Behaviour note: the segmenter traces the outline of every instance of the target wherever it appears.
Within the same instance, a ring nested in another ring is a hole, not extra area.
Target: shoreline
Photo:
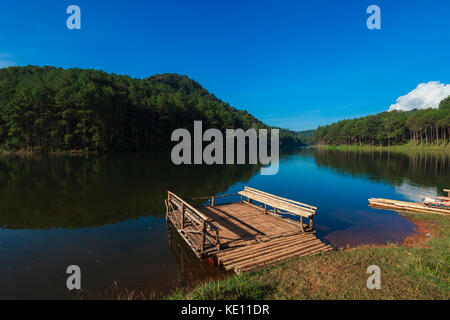
[[[235,275],[223,280],[210,281],[190,289],[178,289],[164,298],[168,299],[187,300],[270,299],[417,299],[450,299],[450,279],[449,255],[444,251],[450,245],[450,233],[446,228],[450,223],[450,217],[423,213],[398,213],[409,219],[416,227],[415,233],[406,237],[400,244],[361,245],[356,247],[336,250],[328,253],[292,259],[281,264],[250,273]],[[372,264],[380,266],[383,281],[381,290],[370,290],[366,288],[366,268]]]
[[[99,294],[89,295],[80,295],[78,299],[123,300],[273,300],[315,300],[332,299],[336,300],[349,299],[355,300],[402,299],[406,300],[429,299],[450,300],[450,275],[449,254],[444,250],[450,246],[450,231],[447,227],[450,223],[450,217],[425,213],[399,213],[397,213],[409,219],[416,227],[414,234],[407,236],[398,244],[366,244],[348,248],[342,248],[322,254],[294,258],[277,265],[238,275],[234,274],[219,280],[213,280],[190,287],[173,289],[167,293],[144,292],[126,288],[120,288],[116,283],[109,289]],[[382,273],[381,290],[369,290],[366,286],[367,279],[370,275],[366,273],[368,265],[378,265]]]
[[[320,145],[298,146],[294,147],[295,149],[312,148],[323,150],[353,151],[364,152],[388,152],[411,153],[419,152],[444,153],[450,153],[450,142],[448,143],[442,143],[438,145],[434,144],[426,145],[409,143],[401,145],[384,146],[356,145]],[[26,149],[22,149],[18,150],[0,150],[0,156],[14,156],[25,157],[48,156],[75,156],[73,157],[105,154],[132,153],[147,153],[142,151],[102,152],[91,150],[78,149],[49,151],[45,152],[38,150],[33,151]],[[280,151],[292,150],[292,147],[286,147],[284,148],[280,147]],[[158,148],[152,151],[168,151],[164,148]]]
[[[24,150],[16,150],[12,151],[6,150],[0,150],[0,156],[13,156],[24,157],[47,156],[81,156],[96,155],[100,154],[96,151],[93,151],[73,149],[74,150],[58,151],[52,151],[44,152],[40,151]]]
[[[376,145],[372,146],[368,145],[316,145],[315,147],[319,149],[331,150],[350,151],[359,151],[370,152],[377,151],[400,152],[406,153],[421,152],[448,153],[450,153],[450,143],[444,143],[438,144],[429,144],[427,145],[423,144],[419,144],[409,143],[401,145],[383,146]]]

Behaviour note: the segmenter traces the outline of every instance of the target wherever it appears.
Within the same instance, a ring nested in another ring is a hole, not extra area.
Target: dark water
[[[0,298],[73,298],[66,288],[66,268],[70,265],[80,265],[82,272],[82,287],[92,294],[100,294],[116,281],[120,287],[148,291],[165,292],[179,286],[191,285],[204,280],[227,276],[223,272],[205,262],[199,262],[173,232],[167,230],[163,200],[168,189],[186,198],[239,191],[246,185],[319,207],[315,222],[318,236],[336,247],[366,243],[398,242],[415,230],[409,220],[393,212],[372,209],[367,206],[368,198],[373,197],[414,200],[419,196],[441,194],[443,188],[450,187],[450,159],[448,155],[341,152],[304,149],[281,157],[279,174],[272,176],[260,176],[258,166],[172,166],[166,154],[126,154],[89,157],[56,157],[32,159],[13,157],[0,157]]]

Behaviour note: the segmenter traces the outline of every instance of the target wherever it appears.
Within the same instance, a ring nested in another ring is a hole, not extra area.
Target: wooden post
[[[300,216],[300,226],[302,231],[304,232],[303,221],[303,216]]]
[[[169,208],[168,200],[165,200],[166,210],[166,222],[168,220]]]
[[[212,196],[211,201],[211,206],[214,207],[215,205],[215,196]]]
[[[267,205],[265,202],[265,205],[264,214],[267,214]]]
[[[274,208],[274,213],[277,214],[278,212],[277,208]]]
[[[180,222],[181,230],[184,230],[184,223],[185,209],[183,201],[181,204],[181,220]]]
[[[166,220],[168,220],[169,216],[169,209],[171,202],[170,202],[171,200],[170,193],[168,190],[167,194],[168,194],[167,198],[166,207]]]
[[[241,194],[241,203],[243,203],[243,196]]]
[[[312,232],[314,229],[314,227],[313,216],[310,216],[310,228]]]
[[[203,221],[202,228],[202,254],[205,250],[206,238],[206,223],[207,222]]]
[[[219,233],[219,229],[216,229],[216,243],[217,251],[220,251],[220,242]]]

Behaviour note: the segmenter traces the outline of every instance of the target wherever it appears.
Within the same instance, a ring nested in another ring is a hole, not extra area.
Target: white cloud
[[[438,81],[431,81],[427,83],[422,83],[417,86],[417,88],[405,95],[398,98],[396,104],[390,105],[389,111],[397,110],[404,111],[409,111],[415,109],[419,109],[438,108],[440,102],[444,99],[450,96],[450,84],[445,84]]]

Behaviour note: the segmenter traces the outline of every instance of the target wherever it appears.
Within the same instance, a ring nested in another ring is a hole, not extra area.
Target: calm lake
[[[315,223],[318,237],[336,247],[353,246],[366,243],[400,242],[414,231],[414,225],[407,219],[394,212],[368,208],[368,198],[374,197],[416,201],[423,195],[441,195],[450,180],[450,155],[421,153],[409,154],[329,151],[307,148],[281,156],[279,173],[274,176],[261,176],[258,166],[173,166],[167,154],[127,154],[80,157],[43,157],[32,159],[9,156],[0,158],[0,299],[21,298],[49,298],[68,299],[76,297],[66,289],[66,268],[70,265],[79,265],[82,271],[82,287],[93,295],[100,294],[116,282],[119,287],[164,293],[176,287],[192,285],[200,281],[227,276],[223,271],[195,258],[175,233],[166,227],[164,200],[168,189],[185,198],[237,192],[246,185],[318,207]]]

